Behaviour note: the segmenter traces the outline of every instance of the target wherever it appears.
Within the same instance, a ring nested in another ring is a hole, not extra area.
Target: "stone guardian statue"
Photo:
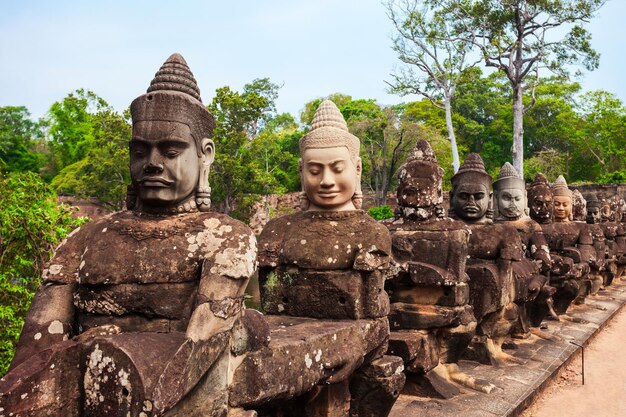
[[[200,412],[204,415],[225,415],[228,409],[228,370],[231,365],[233,328],[244,328],[243,293],[249,278],[255,272],[256,238],[246,225],[225,215],[209,212],[210,198],[208,174],[216,150],[211,138],[215,120],[201,102],[195,79],[182,56],[174,53],[160,68],[147,91],[131,103],[133,129],[130,144],[130,167],[132,182],[127,200],[129,209],[86,224],[69,235],[57,250],[45,272],[26,319],[11,370],[0,385],[4,414],[81,416],[185,416]]]

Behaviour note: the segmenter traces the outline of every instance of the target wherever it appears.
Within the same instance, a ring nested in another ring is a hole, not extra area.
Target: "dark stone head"
[[[438,165],[436,157],[428,141],[422,139],[416,145],[407,159],[406,163],[400,168],[398,176],[397,201],[400,208],[398,212],[400,216],[416,220],[424,220],[443,214],[442,201],[443,203],[442,187],[443,169]]]
[[[468,155],[456,174],[451,179],[452,185],[452,189],[450,193],[450,201],[451,207],[455,216],[468,223],[488,222],[487,214],[491,197],[491,192],[490,190],[492,179],[485,169],[482,158],[477,153],[472,153]]]
[[[210,138],[215,124],[213,117],[200,101],[199,91],[192,73],[181,55],[173,54],[162,66],[151,83],[147,93],[135,99],[130,106],[133,126],[130,147],[130,165],[132,184],[127,202],[130,209],[149,212],[170,213],[199,210],[208,211],[210,204],[210,188],[208,182],[208,174],[215,153],[214,145]]]
[[[589,194],[587,197],[587,211],[586,222],[590,224],[595,224],[601,222],[601,203],[597,198],[596,194]]]
[[[553,195],[552,190],[546,178],[542,173],[538,173],[529,187],[527,191],[529,203],[529,213],[531,218],[539,223],[548,223],[552,222],[553,212]]]

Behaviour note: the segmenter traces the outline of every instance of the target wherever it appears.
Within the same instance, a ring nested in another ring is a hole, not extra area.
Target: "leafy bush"
[[[620,171],[616,171],[608,173],[601,175],[598,179],[598,183],[613,184],[622,183],[626,183],[626,170],[622,170]]]
[[[253,214],[254,207],[257,202],[261,201],[261,197],[256,194],[242,194],[236,198],[235,205],[234,209],[230,212],[230,216],[243,222],[248,225],[250,224],[250,220]]]
[[[368,214],[377,221],[382,220],[394,217],[394,213],[390,206],[386,205],[380,206],[375,206],[368,209]]]
[[[0,178],[0,242],[0,375],[5,373],[12,359],[23,321],[35,291],[40,282],[40,278],[44,264],[49,260],[55,247],[71,230],[85,221],[84,219],[75,219],[71,217],[71,212],[66,206],[58,205],[56,193],[34,173],[12,173]]]

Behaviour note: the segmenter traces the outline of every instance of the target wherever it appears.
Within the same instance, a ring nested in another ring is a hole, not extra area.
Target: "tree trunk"
[[[446,124],[451,145],[451,149],[453,161],[452,163],[454,172],[455,173],[457,172],[460,166],[460,162],[456,139],[452,123],[452,118],[451,99],[447,95],[444,99],[445,113]]]
[[[228,185],[228,181],[225,184],[225,196],[223,200],[222,205],[223,213],[227,215],[229,215],[232,209],[232,202],[234,198],[231,194],[232,194],[231,189]]]
[[[513,112],[513,135],[512,158],[512,163],[513,165],[520,175],[524,176],[523,165],[524,160],[523,149],[523,99],[523,89],[521,83],[513,86],[513,104],[512,108]]]
[[[379,204],[379,206],[388,204],[387,203],[387,193],[389,185],[389,183],[386,166],[383,172],[383,177],[381,187],[381,198]]]

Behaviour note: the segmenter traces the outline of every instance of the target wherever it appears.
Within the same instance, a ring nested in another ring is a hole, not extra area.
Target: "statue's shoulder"
[[[221,213],[207,212],[196,213],[192,216],[192,220],[198,225],[202,225],[206,228],[213,228],[217,227],[236,234],[238,233],[253,234],[252,229],[244,223],[225,214]]]
[[[391,253],[391,236],[388,227],[369,216],[366,212],[362,211],[356,218],[356,222],[355,226],[363,242],[374,244],[385,252],[389,254]]]
[[[299,222],[301,217],[301,212],[283,216],[270,220],[264,227],[259,238],[259,247],[258,254],[259,266],[276,266],[278,263],[281,249],[283,244],[284,238],[291,226]]]
[[[543,229],[539,223],[534,220],[530,218],[528,218],[526,222],[526,223],[528,226],[530,232],[537,233],[543,233]]]
[[[192,213],[188,221],[193,228],[193,230],[187,240],[194,239],[202,247],[202,241],[207,248],[215,246],[219,251],[223,251],[248,253],[253,251],[256,257],[256,238],[251,228],[242,222],[225,214],[219,213],[206,212],[204,213]],[[211,239],[214,243],[208,243]]]
[[[78,278],[78,271],[80,267],[81,258],[90,247],[92,242],[103,239],[104,232],[112,223],[111,219],[118,213],[112,213],[99,219],[90,221],[71,231],[61,242],[56,248],[52,257],[43,270],[42,279],[47,283],[70,283],[75,282]]]
[[[521,238],[516,227],[511,224],[507,224],[510,222],[503,223],[497,223],[493,225],[494,228],[497,234],[500,238],[503,244],[516,244],[521,241]]]

